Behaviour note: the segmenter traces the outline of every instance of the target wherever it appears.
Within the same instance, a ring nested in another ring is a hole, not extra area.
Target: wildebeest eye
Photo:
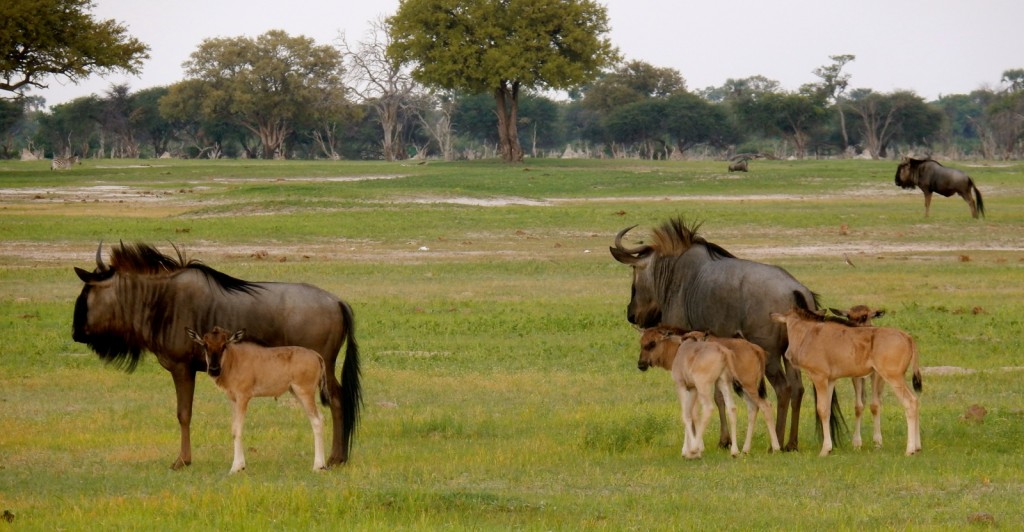
[[[646,344],[643,347],[644,350],[647,351],[653,350],[656,346],[656,342],[655,341],[651,341]]]

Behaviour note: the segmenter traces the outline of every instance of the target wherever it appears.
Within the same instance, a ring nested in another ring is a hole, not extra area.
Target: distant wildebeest
[[[954,194],[958,194],[968,203],[973,217],[978,218],[980,213],[984,217],[984,206],[982,196],[972,179],[965,173],[959,170],[945,167],[933,159],[904,158],[898,166],[895,176],[895,184],[905,189],[921,188],[925,198],[926,218],[929,214],[932,194],[937,193],[945,197],[949,197]],[[973,190],[974,197],[970,196]]]
[[[774,418],[770,405],[766,399],[765,380],[765,370],[767,354],[763,348],[742,338],[723,338],[699,331],[688,332],[675,328],[666,328],[698,341],[708,341],[717,343],[728,349],[727,368],[734,385],[738,385],[746,402],[748,418],[747,430],[742,452],[749,453],[752,445],[752,436],[756,422],[757,411],[762,412],[768,431],[771,449],[775,451],[780,451],[780,445],[775,431]]]
[[[729,164],[728,169],[729,172],[737,172],[735,171],[748,172],[748,159],[742,159],[742,160]]]
[[[699,458],[704,450],[703,435],[712,413],[716,388],[724,398],[728,432],[730,439],[730,454],[736,456],[739,452],[736,440],[736,408],[730,393],[730,375],[727,358],[732,353],[719,343],[699,341],[690,336],[677,334],[676,330],[658,327],[645,330],[641,338],[641,350],[637,368],[644,372],[651,366],[657,366],[669,371],[672,375],[681,404],[684,439],[681,455],[686,458]],[[700,408],[699,415],[693,418],[696,406]]]
[[[110,265],[103,263],[101,243],[96,253],[96,270],[91,272],[75,267],[76,273],[85,284],[74,309],[73,340],[86,344],[104,360],[132,372],[146,349],[154,353],[160,365],[170,372],[175,385],[181,440],[180,453],[171,468],[177,469],[191,464],[190,428],[196,371],[208,371],[202,352],[186,334],[185,325],[208,331],[219,325],[232,330],[247,329],[250,340],[268,346],[302,346],[318,352],[325,360],[333,432],[332,447],[327,466],[347,461],[361,403],[359,355],[354,333],[354,317],[349,305],[326,291],[307,284],[252,282],[235,278],[196,261],[186,261],[180,250],[174,259],[145,244],[123,244],[112,249]],[[339,382],[335,374],[340,348],[347,343]]]
[[[297,346],[267,347],[244,341],[245,329],[232,332],[216,327],[202,336],[192,328],[186,328],[187,335],[203,349],[207,366],[207,372],[225,392],[233,406],[232,434],[234,441],[234,456],[230,474],[246,469],[242,435],[248,401],[254,397],[278,397],[289,390],[305,410],[312,426],[314,441],[313,471],[325,469],[324,453],[322,439],[323,419],[314,399],[319,391],[323,402],[327,405],[326,388],[326,374],[324,360],[317,351]]]
[[[809,376],[814,385],[817,399],[816,404],[824,435],[820,456],[827,456],[833,448],[829,419],[830,411],[824,404],[833,394],[836,380],[840,378],[853,378],[872,375],[873,402],[880,401],[883,380],[890,385],[904,407],[907,421],[907,455],[914,454],[921,449],[918,399],[905,383],[904,378],[907,369],[912,367],[914,390],[921,391],[922,385],[918,353],[915,342],[908,334],[897,329],[884,327],[858,327],[826,320],[823,316],[810,310],[800,296],[794,294],[799,303],[785,313],[772,312],[770,318],[786,326],[790,342],[786,355],[787,360]],[[877,445],[881,443],[879,427]]]
[[[813,303],[816,296],[782,268],[737,258],[718,245],[708,242],[696,232],[700,225],[687,226],[679,219],[673,219],[653,231],[653,242],[633,248],[623,247],[622,237],[635,226],[624,228],[616,236],[610,252],[617,261],[633,267],[632,295],[627,310],[627,321],[643,328],[664,324],[688,330],[707,331],[718,337],[730,338],[738,335],[765,349],[767,353],[766,375],[775,390],[777,401],[776,433],[781,441],[785,430],[788,409],[792,411],[789,437],[785,450],[798,449],[799,417],[803,388],[798,370],[783,362],[783,355],[787,346],[786,328],[770,319],[770,312],[786,312],[796,304],[793,294],[795,290]],[[830,419],[840,423],[839,410]],[[724,431],[720,436],[720,444],[726,443]]]

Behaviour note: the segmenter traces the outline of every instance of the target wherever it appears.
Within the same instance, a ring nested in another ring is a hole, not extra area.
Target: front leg
[[[242,435],[245,416],[249,397],[239,396],[234,399],[233,407],[232,433],[234,441],[234,455],[233,462],[230,473],[236,473],[245,469],[246,465],[244,454],[244,448],[242,440]]]
[[[170,468],[176,471],[191,464],[190,426],[195,386],[195,371],[184,365],[170,368],[175,387],[177,402],[177,418],[179,423],[181,439],[179,455]]]

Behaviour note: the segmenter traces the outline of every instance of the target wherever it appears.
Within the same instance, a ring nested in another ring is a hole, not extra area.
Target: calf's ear
[[[884,310],[879,310],[875,312],[874,313],[872,317],[875,318],[879,318],[884,316],[886,311]]]
[[[189,337],[197,344],[204,345],[204,342],[200,335],[192,328],[186,327],[186,331]]]
[[[783,323],[786,321],[784,316],[781,314],[774,312],[770,313],[770,318],[774,321],[778,322]]]
[[[227,343],[236,343],[242,340],[245,335],[246,331],[244,328],[239,330],[232,334]]]

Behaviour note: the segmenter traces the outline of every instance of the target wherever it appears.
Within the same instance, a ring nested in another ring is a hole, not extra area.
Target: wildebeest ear
[[[239,330],[232,334],[227,343],[236,343],[242,340],[246,334],[246,330],[244,328]]]
[[[848,312],[840,309],[831,308],[827,309],[834,314],[838,316],[841,316],[845,318],[849,318],[849,316]]]
[[[189,327],[185,327],[187,333],[190,338],[196,343],[202,345],[206,345],[202,338],[198,333],[198,332],[193,329]]]
[[[92,273],[82,269],[78,267],[74,267],[74,270],[77,275],[82,281],[87,283],[93,280],[94,275]]]
[[[883,310],[876,310],[872,316],[874,318],[879,318],[884,316],[886,312],[883,308]]]
[[[106,271],[96,272],[90,272],[74,266],[75,274],[85,283],[91,283],[103,281],[112,277],[114,273],[114,269],[107,269]]]

